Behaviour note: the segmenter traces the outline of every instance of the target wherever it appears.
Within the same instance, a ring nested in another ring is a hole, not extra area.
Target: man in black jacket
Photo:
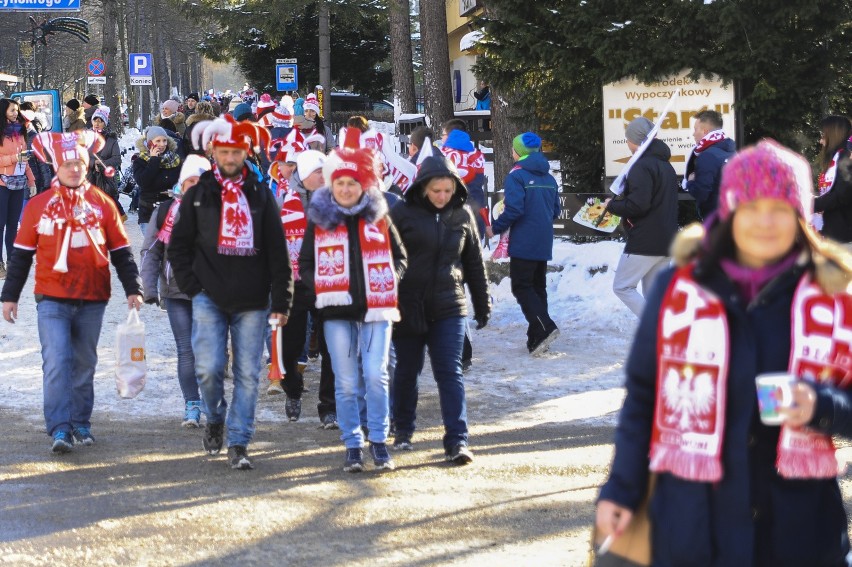
[[[180,290],[192,298],[193,316],[192,348],[195,354],[196,370],[207,423],[203,444],[208,454],[215,455],[222,449],[224,424],[228,430],[228,458],[232,468],[243,470],[253,468],[246,449],[254,433],[254,421],[267,319],[283,327],[287,322],[293,296],[293,280],[286,243],[273,194],[244,163],[251,148],[257,143],[255,126],[218,119],[206,127],[204,141],[212,138],[214,165],[183,197],[169,246],[171,264]],[[229,331],[232,338],[234,387],[229,413],[224,394],[225,351]]]
[[[613,292],[632,311],[639,317],[646,301],[636,288],[641,280],[643,293],[647,294],[658,272],[669,265],[669,247],[677,229],[677,201],[678,183],[677,176],[669,161],[672,152],[664,142],[653,138],[628,172],[623,193],[616,199],[606,199],[605,204],[608,211],[622,217],[627,236],[627,242],[615,273]],[[643,144],[653,128],[653,124],[646,118],[640,116],[629,123],[626,130],[627,146],[635,154]]]

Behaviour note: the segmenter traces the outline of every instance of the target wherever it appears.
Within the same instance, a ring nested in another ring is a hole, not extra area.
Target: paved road
[[[421,409],[427,428],[416,436],[416,451],[396,455],[397,471],[355,475],[341,472],[343,450],[337,432],[319,430],[315,419],[294,424],[261,422],[252,448],[257,470],[245,472],[231,471],[223,459],[202,455],[200,430],[182,430],[173,419],[154,419],[96,413],[93,420],[97,444],[60,457],[50,454],[38,407],[31,416],[0,407],[0,427],[5,432],[0,464],[0,565],[353,565],[583,565],[594,494],[610,455],[610,427],[547,423],[508,428],[497,421],[473,423],[474,464],[456,468],[443,462],[434,393],[427,392]],[[284,403],[266,398],[260,405]]]

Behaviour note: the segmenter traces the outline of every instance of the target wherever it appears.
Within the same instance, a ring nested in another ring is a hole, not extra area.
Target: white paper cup
[[[781,425],[787,418],[778,411],[782,408],[789,408],[793,404],[792,386],[796,381],[796,377],[788,373],[767,373],[756,376],[756,388],[761,421],[767,425]]]

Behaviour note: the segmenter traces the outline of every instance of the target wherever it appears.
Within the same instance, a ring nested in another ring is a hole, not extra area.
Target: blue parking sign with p
[[[130,76],[152,76],[152,54],[148,53],[131,53],[129,56],[129,64]]]

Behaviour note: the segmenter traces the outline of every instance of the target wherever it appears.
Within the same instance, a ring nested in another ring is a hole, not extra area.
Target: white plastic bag
[[[121,398],[134,398],[144,389],[147,368],[145,350],[145,324],[140,320],[137,308],[130,308],[126,322],[117,325],[116,346],[116,387]]]

